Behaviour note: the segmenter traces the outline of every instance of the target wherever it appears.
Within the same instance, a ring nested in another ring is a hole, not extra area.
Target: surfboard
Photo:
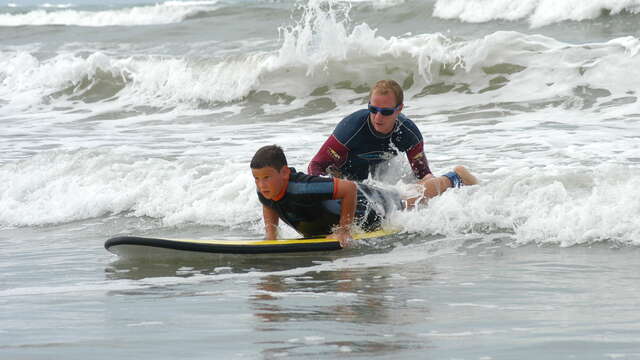
[[[155,250],[163,250],[166,255],[166,250],[186,252],[224,254],[255,254],[338,250],[342,248],[337,240],[323,237],[271,240],[222,240],[190,239],[177,239],[134,236],[119,236],[108,239],[104,245],[107,250],[119,256],[127,258],[146,255]],[[384,237],[398,233],[398,230],[383,230],[356,234],[352,235],[354,240],[359,240]]]

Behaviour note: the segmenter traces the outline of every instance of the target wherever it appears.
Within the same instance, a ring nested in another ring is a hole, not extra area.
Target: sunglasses
[[[399,105],[394,108],[382,108],[374,106],[370,104],[368,105],[368,109],[372,114],[376,114],[379,112],[384,116],[389,116],[393,114],[400,106],[401,105]]]

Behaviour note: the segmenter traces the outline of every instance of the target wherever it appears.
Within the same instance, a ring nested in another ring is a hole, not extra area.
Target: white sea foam
[[[142,6],[112,10],[95,11],[63,10],[50,11],[44,10],[36,10],[21,14],[0,14],[0,26],[29,26],[52,25],[67,25],[97,27],[108,26],[125,26],[148,25],[165,24],[181,22],[186,18],[203,11],[210,11],[216,9],[217,1],[196,1],[190,2],[170,1],[163,3],[159,3],[152,6]],[[66,8],[66,5],[56,5],[46,4],[42,7],[51,8]]]
[[[458,19],[465,22],[477,23],[498,20],[527,20],[534,28],[569,20],[578,21],[598,18],[604,11],[608,11],[612,14],[618,14],[624,11],[636,14],[640,12],[640,0],[596,0],[592,1],[574,0],[555,1],[551,0],[525,0],[521,1],[499,0],[438,0],[434,8],[433,16],[448,19]]]
[[[568,168],[547,167],[543,169],[521,168],[501,169],[492,174],[485,174],[485,181],[481,186],[449,192],[438,198],[432,199],[428,207],[414,212],[397,213],[395,221],[408,230],[436,234],[452,235],[463,233],[505,231],[515,244],[546,243],[567,246],[604,241],[615,241],[621,244],[640,245],[640,203],[636,202],[640,179],[640,169],[635,167],[603,165],[593,168],[572,167]]]
[[[0,179],[6,184],[0,191],[0,224],[21,226],[58,223],[101,216],[110,213],[129,213],[135,216],[148,216],[163,219],[168,225],[189,222],[230,226],[257,220],[258,204],[255,200],[255,187],[245,164],[228,163],[218,168],[212,168],[204,158],[199,162],[178,162],[159,159],[134,159],[117,152],[94,150],[85,150],[71,153],[55,152],[44,153],[14,164],[7,164],[0,167]]]
[[[126,149],[115,151],[84,150],[71,153],[44,153],[16,163],[0,166],[0,181],[5,185],[0,192],[0,222],[2,226],[28,226],[67,222],[116,213],[159,218],[167,225],[190,223],[227,226],[237,226],[249,222],[258,223],[261,215],[253,182],[245,164],[227,163],[212,167],[203,159],[176,160],[138,159],[125,155]],[[463,234],[503,232],[519,244],[532,243],[552,243],[564,246],[602,241],[615,241],[622,244],[640,245],[640,205],[636,200],[640,182],[640,170],[636,167],[603,165],[593,168],[569,167],[548,167],[544,170],[529,168],[505,168],[482,176],[484,182],[481,186],[452,191],[432,200],[427,208],[393,215],[391,223],[410,232],[456,236]]]
[[[41,5],[40,6],[40,7],[47,8],[53,8],[64,9],[73,7],[76,6],[70,3],[60,4],[56,4],[46,3]]]

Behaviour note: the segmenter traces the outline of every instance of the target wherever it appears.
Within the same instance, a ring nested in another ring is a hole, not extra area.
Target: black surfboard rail
[[[278,240],[268,241],[254,240],[236,241],[214,240],[207,241],[199,240],[185,240],[154,238],[134,236],[119,236],[108,239],[104,245],[107,250],[112,252],[117,253],[116,248],[120,246],[138,246],[152,248],[158,248],[205,253],[234,254],[251,254],[310,251],[320,251],[339,250],[341,247],[338,241],[317,240],[326,238],[312,238],[300,239],[294,242],[290,240]]]

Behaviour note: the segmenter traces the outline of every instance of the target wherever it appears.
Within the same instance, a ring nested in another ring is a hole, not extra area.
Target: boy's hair
[[[370,99],[374,93],[385,95],[389,93],[393,93],[395,97],[396,101],[396,106],[403,104],[403,90],[397,82],[393,80],[380,80],[374,84],[374,85],[371,89],[369,95]]]
[[[266,167],[271,167],[279,171],[285,166],[287,166],[287,161],[282,148],[276,145],[269,145],[261,148],[255,153],[251,161],[250,165],[251,169],[260,169]]]

